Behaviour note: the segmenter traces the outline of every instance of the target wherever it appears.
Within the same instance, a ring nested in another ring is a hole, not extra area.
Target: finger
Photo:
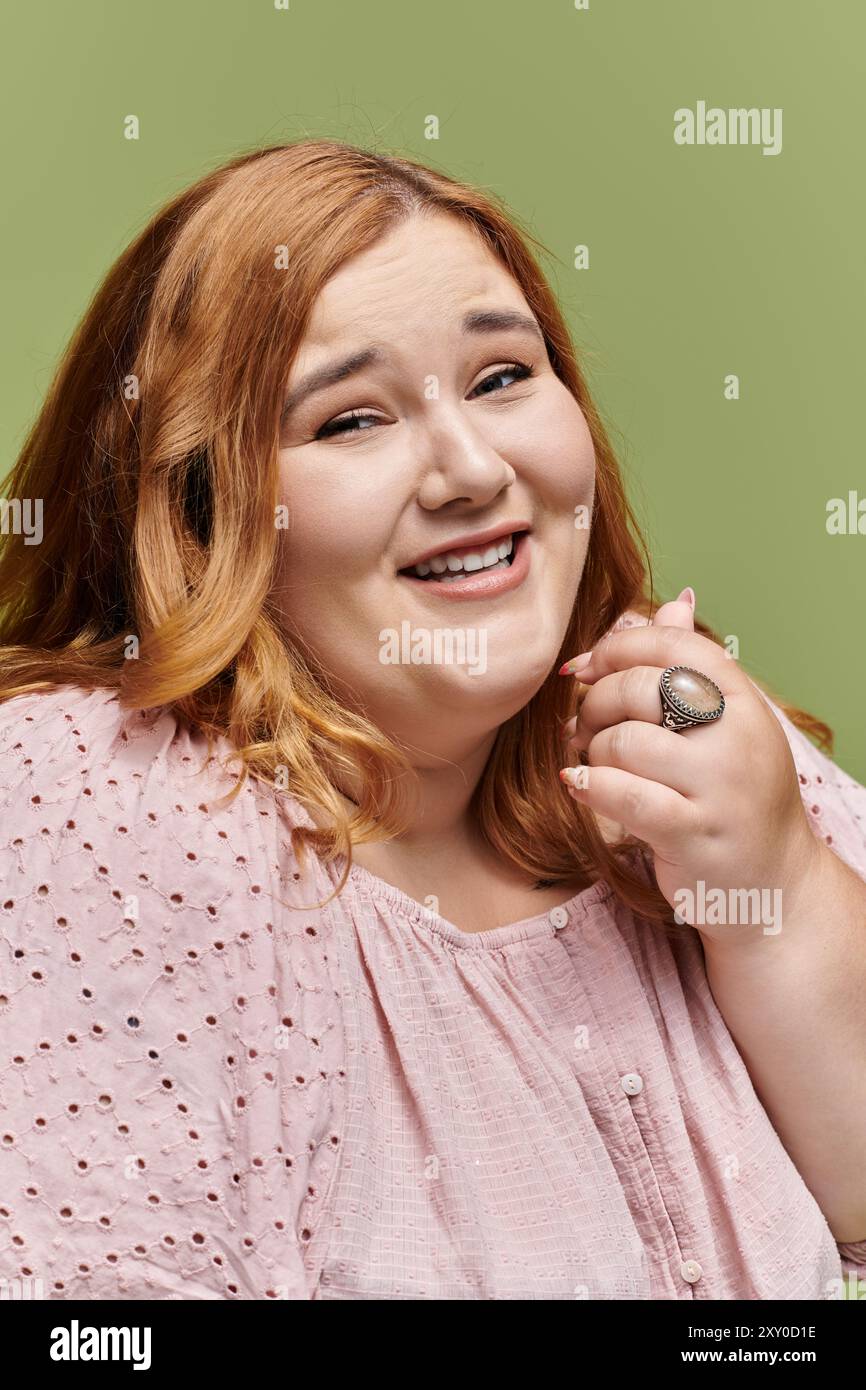
[[[590,684],[615,671],[638,665],[658,667],[660,671],[674,665],[684,665],[701,671],[712,678],[725,695],[747,688],[747,681],[742,671],[718,644],[698,633],[680,628],[652,625],[623,630],[603,638],[591,653],[585,653],[567,663],[565,667],[583,683]]]
[[[665,626],[678,627],[694,631],[694,591],[689,587],[681,592],[677,599],[661,606],[653,616],[652,623],[657,626]]]
[[[595,811],[621,825],[630,833],[645,841],[660,854],[667,855],[695,825],[694,805],[677,791],[618,768],[597,766],[577,769],[564,769],[560,775],[567,786],[571,778],[582,780],[583,786],[569,786],[569,794],[579,801],[586,803]]]
[[[705,779],[692,745],[680,735],[656,725],[635,721],[627,721],[603,729],[591,739],[586,750],[589,767],[613,767],[670,788],[686,797],[699,795]],[[672,744],[673,739],[682,740],[678,745]]]
[[[663,605],[657,610],[652,620],[653,624],[657,626],[668,626],[684,628],[694,631],[694,622],[695,600],[694,591],[689,587],[682,591],[678,598]],[[560,670],[558,674],[574,674],[567,669],[572,663],[566,662]]]
[[[659,683],[662,673],[659,667],[633,666],[601,678],[590,688],[582,702],[567,746],[586,747],[591,739],[603,729],[630,720],[643,721],[651,725],[660,725],[662,710]]]

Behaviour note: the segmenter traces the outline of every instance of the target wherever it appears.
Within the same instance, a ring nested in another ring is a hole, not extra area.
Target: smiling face
[[[580,406],[552,369],[539,328],[516,281],[473,231],[446,214],[411,217],[336,272],[317,298],[286,386],[290,403],[280,436],[280,500],[288,506],[275,593],[288,633],[297,635],[332,675],[337,693],[395,739],[448,757],[456,734],[461,741],[489,734],[526,704],[551,672],[574,605],[588,545],[589,529],[575,525],[575,508],[592,506],[595,472],[593,443]],[[327,385],[323,370],[350,362]]]

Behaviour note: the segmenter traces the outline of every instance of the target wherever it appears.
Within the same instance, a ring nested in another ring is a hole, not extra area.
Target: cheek
[[[545,488],[551,506],[561,506],[563,510],[573,510],[577,506],[591,502],[595,484],[596,462],[593,441],[583,414],[576,403],[556,421],[546,444]]]
[[[523,476],[548,514],[573,513],[576,506],[591,504],[595,485],[596,462],[593,440],[585,418],[578,404],[563,386],[539,399],[536,408],[521,416],[519,429],[512,436],[503,451]]]
[[[528,479],[541,504],[544,545],[539,549],[544,571],[542,577],[558,642],[562,638],[564,625],[575,602],[588,549],[596,480],[596,460],[593,440],[584,415],[569,394],[566,405],[548,415],[534,448]]]
[[[386,545],[388,520],[380,495],[374,504],[372,480],[365,480],[359,467],[353,471],[351,461],[347,459],[340,467],[328,462],[321,467],[299,466],[292,461],[280,462],[280,502],[284,505],[286,521],[281,539],[282,573],[298,585],[322,590],[323,577],[327,586],[348,584],[370,569],[370,557],[381,555]]]
[[[274,585],[274,601],[287,629],[297,634],[333,673],[360,671],[377,654],[376,636],[381,625],[382,592],[381,558],[386,549],[393,520],[378,491],[374,499],[372,469],[365,477],[361,463],[341,459],[337,467],[328,461],[314,468],[281,461],[279,501],[285,506],[286,523],[278,537],[279,552]]]

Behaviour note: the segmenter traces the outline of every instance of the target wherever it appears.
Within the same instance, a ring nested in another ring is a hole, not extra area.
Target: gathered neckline
[[[367,898],[384,900],[405,919],[416,925],[423,926],[451,943],[470,950],[494,950],[535,939],[542,940],[558,935],[586,913],[594,905],[613,895],[613,888],[604,880],[598,880],[563,903],[512,923],[475,932],[468,932],[413,898],[407,893],[353,861],[348,877]],[[565,912],[567,919],[560,927],[554,926],[551,915],[556,912]],[[340,877],[344,871],[346,859],[341,857]]]
[[[437,937],[463,949],[475,951],[492,951],[535,940],[542,942],[567,930],[596,906],[615,897],[615,890],[605,879],[599,879],[561,904],[515,922],[477,932],[468,932],[413,898],[408,893],[352,860],[345,887],[352,884],[365,899],[385,901],[404,921],[427,929]],[[346,855],[337,855],[330,863],[318,862],[335,885],[346,871]],[[316,829],[316,823],[305,805],[292,797],[296,821]],[[565,912],[567,921],[555,927],[550,915],[555,912]]]

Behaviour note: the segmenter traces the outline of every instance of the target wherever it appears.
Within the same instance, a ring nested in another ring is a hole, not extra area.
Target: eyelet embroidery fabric
[[[8,1279],[40,1280],[45,1298],[305,1298],[314,1275],[306,1253],[339,1155],[344,1078],[339,1002],[317,912],[289,911],[279,904],[306,901],[286,842],[286,813],[251,783],[231,809],[212,809],[207,801],[229,789],[231,781],[195,777],[206,743],[185,733],[171,714],[125,716],[109,691],[65,690],[16,698],[0,706],[3,767],[0,930],[3,951],[0,1008],[0,1272]]]
[[[288,831],[309,819],[298,803],[252,780],[229,808],[211,805],[231,784],[213,763],[197,777],[206,742],[167,711],[125,714],[111,693],[66,687],[0,704],[0,947],[0,1276],[41,1280],[46,1298],[824,1298],[845,1269],[866,1276],[866,1240],[839,1246],[766,1116],[708,989],[696,933],[671,944],[597,885],[553,913],[479,934],[462,933],[375,876],[355,872],[337,902],[315,909],[339,879],[340,863],[299,874]],[[866,878],[866,791],[823,756],[777,711],[791,741],[814,828]]]

